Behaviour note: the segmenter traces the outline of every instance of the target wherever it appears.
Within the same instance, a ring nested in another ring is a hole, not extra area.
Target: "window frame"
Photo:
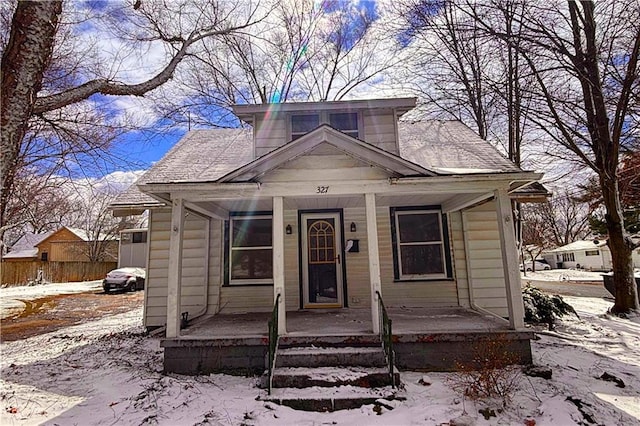
[[[592,250],[585,250],[585,256],[588,257],[599,256],[600,254],[599,249],[594,249]]]
[[[318,126],[326,124],[332,127],[331,122],[331,116],[339,114],[355,114],[356,118],[355,122],[357,127],[356,129],[351,129],[345,130],[335,129],[357,139],[361,139],[363,126],[362,115],[359,111],[347,110],[324,110],[326,111],[310,112],[294,112],[288,115],[288,123],[289,141],[295,140],[303,136],[308,133],[294,132],[293,129],[293,121],[294,117],[309,116],[314,116],[318,117]]]
[[[449,280],[453,279],[453,271],[448,229],[447,216],[442,211],[440,206],[419,206],[415,207],[390,207],[392,251],[393,256],[394,278],[394,282],[419,281],[436,281]],[[440,240],[436,242],[421,242],[430,245],[439,245],[440,247],[442,258],[443,273],[433,274],[404,274],[402,270],[401,245],[418,245],[422,243],[418,242],[412,242],[408,244],[404,244],[400,242],[400,227],[398,219],[401,215],[421,214],[425,213],[432,214],[437,214],[439,227]]]
[[[233,240],[233,221],[236,220],[258,219],[262,220],[267,219],[271,219],[271,229],[273,233],[273,216],[271,211],[267,212],[231,212],[229,219],[224,221],[224,286],[273,286],[273,263],[272,266],[272,278],[244,279],[232,279],[232,253],[234,249],[232,244]],[[242,250],[262,250],[269,249],[273,254],[273,238],[270,246],[243,247]]]

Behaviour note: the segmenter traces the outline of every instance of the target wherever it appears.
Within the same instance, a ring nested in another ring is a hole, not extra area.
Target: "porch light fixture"
[[[356,224],[353,222],[351,222],[350,227],[350,231],[352,232],[356,232]]]
[[[292,233],[292,227],[289,223],[286,227],[286,233],[287,235],[291,235]]]

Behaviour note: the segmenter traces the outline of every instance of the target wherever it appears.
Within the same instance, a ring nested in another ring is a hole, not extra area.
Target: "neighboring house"
[[[530,361],[530,332],[524,331],[523,310],[511,202],[518,190],[538,181],[542,175],[519,169],[462,123],[454,121],[400,122],[399,118],[416,106],[415,98],[350,101],[243,105],[233,107],[237,116],[254,129],[194,130],[188,134],[111,206],[116,216],[149,210],[149,252],[143,324],[149,329],[166,326],[165,370],[193,373],[224,369],[264,367],[267,321],[273,311],[280,337],[313,336],[317,343],[331,335],[377,336],[384,310],[392,320],[397,366],[442,369],[451,368],[456,354],[470,356],[473,342],[485,338],[506,338],[523,361]],[[231,348],[244,345],[242,360]],[[181,329],[197,316],[196,325]],[[259,320],[259,327],[251,329],[248,324]],[[330,328],[323,320],[337,320]],[[364,312],[356,321],[349,316]]]
[[[106,246],[100,249],[102,252],[100,261],[109,262],[117,261],[117,250],[118,244],[116,238],[108,238],[102,237],[97,241],[85,231],[81,229],[69,227],[61,227],[35,245],[38,250],[38,259],[42,261],[57,262],[90,262],[89,254],[91,245],[102,244]]]
[[[147,242],[148,236],[148,229],[128,229],[120,231],[118,259],[118,268],[129,267],[135,267],[146,268],[147,260],[147,252],[148,246]]]
[[[88,262],[88,245],[95,242],[84,230],[70,227],[61,227],[55,231],[39,234],[26,233],[14,244],[9,252],[3,258],[3,260],[10,261],[29,261],[56,262]],[[117,260],[117,241],[106,241],[107,246],[105,252],[104,261],[111,262]]]
[[[57,230],[38,235],[25,234],[2,259],[3,265],[0,280],[2,284],[17,285],[33,282],[70,282],[101,279],[105,277],[106,273],[117,266],[118,240],[103,236],[97,241],[89,236],[84,230],[69,227],[62,227]],[[92,251],[100,254],[94,257],[99,261],[91,261],[89,255]]]
[[[37,245],[52,234],[52,231],[39,234],[26,233],[10,248],[12,249],[2,257],[3,261],[15,262],[26,261],[33,261],[38,259],[38,249]]]
[[[547,262],[554,268],[568,269],[573,268],[597,271],[610,271],[612,268],[612,262],[611,253],[607,243],[606,239],[595,239],[593,240],[579,240],[546,252],[543,256]],[[632,258],[634,267],[640,267],[640,249],[635,248],[632,253]]]

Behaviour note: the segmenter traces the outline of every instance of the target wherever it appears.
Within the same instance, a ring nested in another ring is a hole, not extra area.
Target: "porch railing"
[[[279,304],[280,294],[278,294],[276,298],[268,325],[269,332],[268,339],[268,385],[268,394],[271,395],[272,385],[272,379],[276,358],[276,353],[278,346],[278,326]]]
[[[379,291],[376,291],[378,302],[379,312],[381,313],[380,318],[380,336],[387,363],[389,369],[389,373],[392,385],[395,389],[394,359],[395,357],[393,345],[392,321],[389,317],[383,302],[382,296]]]

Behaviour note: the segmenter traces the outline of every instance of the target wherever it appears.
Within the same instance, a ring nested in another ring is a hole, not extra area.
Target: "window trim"
[[[273,231],[273,216],[271,211],[257,211],[253,212],[230,212],[229,219],[224,221],[224,277],[223,286],[231,286],[235,287],[246,286],[272,286],[274,282],[273,277],[268,279],[231,279],[232,268],[231,261],[232,257],[231,254],[233,249],[232,244],[232,221],[235,219],[271,219],[271,225]],[[273,240],[271,246],[250,247],[252,249],[263,249],[270,248],[273,252]]]
[[[328,110],[313,112],[293,112],[288,115],[287,122],[288,140],[292,141],[301,137],[308,133],[301,133],[293,132],[293,116],[317,116],[319,119],[319,126],[325,124],[331,126],[330,121],[330,115],[335,114],[356,114],[357,132],[357,136],[347,133],[343,134],[362,140],[363,134],[363,117],[361,111],[345,110],[339,109],[341,110]],[[353,129],[349,132],[353,133]]]
[[[449,280],[453,279],[453,271],[448,228],[447,216],[442,211],[440,206],[413,206],[409,207],[391,207],[390,212],[392,249],[394,276],[394,282],[436,281]],[[411,274],[403,275],[401,272],[401,258],[398,217],[399,215],[412,214],[418,214],[421,213],[437,213],[439,218],[441,240],[439,244],[441,248],[444,268],[444,273],[440,274],[423,274],[425,275]]]
[[[599,249],[593,249],[591,250],[585,250],[585,256],[589,257],[598,256],[600,255]]]

